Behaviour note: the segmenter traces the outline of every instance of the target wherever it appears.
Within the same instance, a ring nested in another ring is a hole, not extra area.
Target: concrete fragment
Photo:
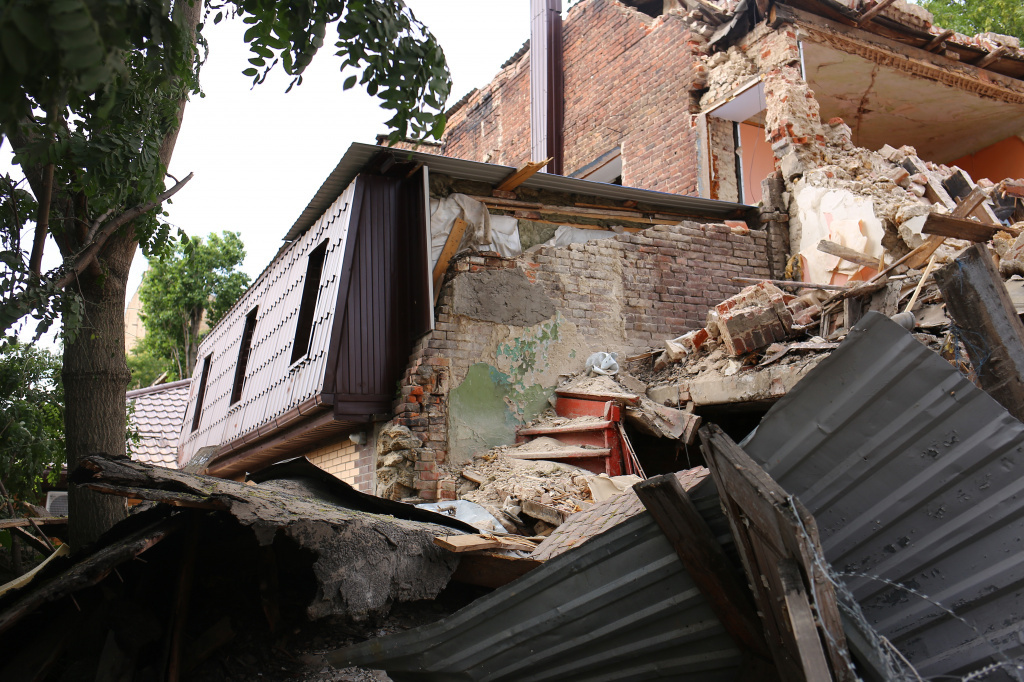
[[[780,169],[784,177],[787,181],[791,181],[796,178],[803,175],[807,170],[803,162],[795,151],[790,151],[784,155],[780,162]]]

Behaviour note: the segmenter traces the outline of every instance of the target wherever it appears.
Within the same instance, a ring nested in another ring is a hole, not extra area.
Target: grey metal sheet
[[[670,209],[681,210],[713,218],[733,217],[748,212],[752,207],[741,204],[614,185],[538,172],[523,183],[523,187],[561,192],[593,195],[621,201],[632,200]],[[285,240],[294,240],[306,231],[365,166],[379,153],[388,148],[354,142],[285,236]],[[516,168],[399,149],[394,149],[395,155],[428,165],[430,172],[441,173],[455,178],[481,181],[496,185],[513,173]]]
[[[492,682],[592,681],[623,682],[631,680],[682,679],[697,681],[735,679],[742,657],[652,518],[645,512],[553,559],[514,582],[486,596],[438,623],[358,644],[335,653],[334,665],[365,665],[386,670],[395,682],[434,680],[486,680]]]
[[[886,317],[871,312],[851,332],[848,338],[770,410],[744,450],[815,515],[826,557],[838,571],[851,573],[844,579],[873,626],[896,645],[926,678],[944,675],[961,676],[989,665],[1005,666],[984,679],[1017,679],[1005,662],[1022,663],[1024,643],[1024,426],[940,357]]]

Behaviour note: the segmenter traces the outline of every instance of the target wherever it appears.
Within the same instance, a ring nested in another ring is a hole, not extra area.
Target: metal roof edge
[[[460,179],[481,181],[497,185],[517,170],[513,167],[442,156],[423,152],[390,148],[356,142],[351,144],[338,164],[321,186],[284,237],[286,241],[294,240],[312,226],[351,182],[380,151],[391,151],[398,156],[430,167],[432,171]],[[700,217],[716,220],[742,216],[754,208],[748,205],[704,198],[622,186],[538,172],[522,183],[521,187],[577,194],[591,195],[612,199],[637,201],[668,208],[692,211]]]

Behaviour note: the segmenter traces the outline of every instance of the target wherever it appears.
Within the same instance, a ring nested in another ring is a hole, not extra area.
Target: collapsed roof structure
[[[90,654],[62,639],[69,659],[132,669],[163,635],[180,648],[162,653],[161,670],[199,670],[221,646],[242,662],[257,649],[238,632],[275,631],[282,612],[319,628],[303,646],[314,664],[384,668],[393,679],[783,679],[788,680],[1021,679],[1018,464],[1024,450],[1024,330],[1003,278],[1024,274],[1024,57],[1015,38],[991,34],[969,37],[933,25],[929,13],[902,0],[581,1],[562,20],[558,0],[536,0],[530,42],[504,65],[496,79],[454,106],[440,144],[353,145],[291,228],[277,257],[202,344],[177,447],[179,473],[96,459],[75,476],[83,486],[156,503],[101,552],[79,561],[70,587],[48,574],[0,604],[0,632],[19,620],[71,612],[64,595],[88,596],[87,615],[100,614],[103,590],[120,594],[134,618],[165,623],[146,639],[111,629]],[[189,614],[190,577],[179,581],[174,602],[134,613],[129,591],[168,577],[133,566],[127,586],[114,589],[110,571],[158,542],[195,576],[195,543],[235,556],[240,585],[231,592],[200,570],[195,594],[247,614],[244,624],[210,608]],[[364,629],[339,641],[336,619],[380,623],[394,605],[453,592],[466,608],[432,613],[425,628],[379,638]],[[379,507],[292,459],[300,456],[364,492],[453,513],[474,499],[491,515],[483,535],[443,517],[393,519],[413,506]],[[267,656],[268,665],[308,671],[310,662]]]

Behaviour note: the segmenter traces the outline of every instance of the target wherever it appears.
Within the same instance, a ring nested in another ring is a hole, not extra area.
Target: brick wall
[[[587,0],[571,7],[564,23],[565,125],[565,175],[569,175],[616,147],[622,146],[623,185],[697,196],[697,144],[692,115],[697,107],[693,93],[703,85],[704,66],[696,56],[703,50],[703,40],[693,35],[684,16],[673,13],[654,19],[614,0]],[[452,113],[443,139],[446,156],[517,166],[529,160],[529,52],[504,68],[491,83],[472,94],[464,104]]]
[[[658,345],[664,340],[705,325],[708,308],[737,293],[744,285],[730,280],[732,276],[768,277],[766,233],[733,234],[727,226],[686,223],[674,226],[656,226],[639,233],[619,235],[615,238],[561,247],[544,247],[518,261],[480,255],[470,257],[456,263],[448,276],[484,269],[521,267],[531,281],[541,285],[558,309],[558,314],[582,338],[616,339],[619,345],[608,350],[638,349]],[[448,394],[466,374],[467,368],[493,352],[494,334],[502,325],[466,319],[452,313],[453,287],[446,283],[438,300],[436,329],[417,343],[402,381],[401,398],[395,405],[395,422],[409,427],[424,444],[418,456],[416,489],[423,499],[454,499],[455,481],[446,480],[441,466],[448,455]],[[582,367],[583,356],[572,361]]]
[[[372,493],[372,485],[374,460],[373,447],[365,445],[361,446],[346,438],[344,440],[328,443],[305,455],[313,464],[341,479],[363,492]]]

